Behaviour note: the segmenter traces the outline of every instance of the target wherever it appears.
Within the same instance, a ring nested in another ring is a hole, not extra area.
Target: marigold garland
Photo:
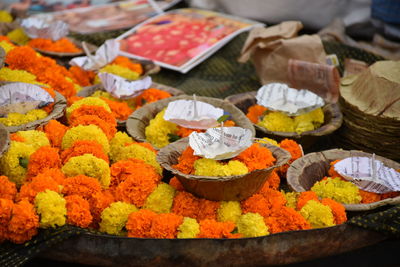
[[[44,132],[45,132],[47,137],[51,143],[52,146],[59,148],[61,148],[62,139],[68,129],[68,127],[62,124],[56,120],[50,120],[43,128]]]
[[[197,220],[199,221],[207,219],[216,220],[217,220],[217,210],[218,210],[220,206],[220,202],[216,201],[207,200],[207,199],[200,198],[199,201],[199,209],[197,215]]]

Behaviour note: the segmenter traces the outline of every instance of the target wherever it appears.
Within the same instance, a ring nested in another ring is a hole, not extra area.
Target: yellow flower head
[[[30,156],[36,151],[31,145],[19,142],[12,141],[8,150],[0,159],[0,173],[8,177],[10,180],[20,186],[25,180],[27,170],[27,166],[29,161]]]
[[[304,205],[300,211],[300,214],[311,224],[312,228],[321,228],[325,227],[334,226],[335,225],[334,221],[334,217],[330,208],[330,207],[324,205],[314,200],[309,200],[306,205]]]
[[[270,144],[276,146],[280,147],[279,146],[279,143],[273,139],[265,137],[256,141],[259,143],[268,144]]]
[[[12,44],[11,43],[4,40],[2,41],[0,41],[0,47],[4,49],[2,50],[4,50],[6,54],[8,53],[15,48],[16,48],[16,46]]]
[[[66,114],[68,119],[70,115],[75,109],[77,109],[83,105],[94,106],[98,106],[102,107],[108,111],[109,112],[111,112],[111,110],[107,103],[103,100],[99,98],[95,97],[86,97],[82,99],[75,102],[69,107],[66,110]]]
[[[46,134],[44,132],[35,130],[30,130],[26,131],[21,131],[17,132],[18,135],[22,137],[25,141],[24,143],[30,145],[34,148],[35,151],[41,147],[44,146],[50,146],[50,143],[48,139]]]
[[[296,132],[301,133],[307,131],[311,131],[316,129],[319,128],[324,121],[324,114],[321,108],[318,108],[310,112],[297,116],[294,118],[294,122],[296,130]]]
[[[290,132],[294,132],[294,128],[295,129],[293,120],[288,116],[285,114],[281,112],[275,112],[271,111],[273,112],[268,112],[258,124],[258,125],[267,129],[271,131]]]
[[[15,113],[10,113],[4,118],[0,118],[0,123],[4,124],[6,126],[17,126],[29,123],[38,120],[42,119],[48,116],[47,112],[41,109],[34,109],[29,111],[29,112],[25,114]]]
[[[19,45],[25,45],[30,39],[29,37],[22,28],[18,28],[8,33],[7,36],[10,40]]]
[[[296,209],[297,205],[297,199],[300,194],[301,193],[295,192],[284,192],[282,189],[281,193],[285,196],[286,202],[286,206],[291,208]]]
[[[109,64],[99,70],[99,72],[105,72],[113,74],[119,76],[128,80],[136,80],[139,78],[139,74],[138,73],[133,71],[128,68],[115,64]],[[94,82],[95,83],[100,83],[100,80],[97,75]]]
[[[242,175],[248,173],[248,169],[245,164],[237,160],[231,160],[226,164],[224,164],[212,159],[201,158],[195,161],[194,165],[195,171],[195,175],[206,176],[220,177],[227,176]]]
[[[133,204],[129,204],[124,202],[119,201],[111,204],[110,206],[103,210],[101,214],[100,231],[110,234],[115,235],[123,235],[123,228],[124,228],[129,216],[132,212],[136,212],[138,210]]]
[[[40,227],[47,228],[61,226],[65,225],[66,221],[66,216],[67,212],[65,199],[58,193],[47,189],[46,190],[37,194],[34,201],[36,210],[40,217]]]
[[[181,238],[179,239],[186,238],[196,238],[196,237],[200,232],[200,226],[196,220],[192,218],[186,217],[184,217],[182,224],[178,227],[178,231],[177,238]]]
[[[238,232],[242,234],[245,237],[253,237],[264,236],[269,234],[268,227],[265,223],[263,218],[260,214],[256,213],[247,213],[243,215],[238,219],[237,224]]]
[[[103,148],[105,153],[109,154],[110,148],[109,143],[107,137],[104,133],[98,126],[94,125],[78,125],[78,126],[70,128],[65,134],[62,139],[62,143],[61,146],[63,150],[67,149],[71,147],[75,141],[82,140],[90,140],[95,141],[100,144]]]
[[[145,128],[145,132],[146,140],[156,147],[161,148],[169,144],[169,134],[175,134],[178,130],[178,129],[177,125],[171,122],[164,120],[165,109],[159,113],[151,120],[150,121],[149,125]]]
[[[175,194],[175,189],[171,186],[167,184],[163,183],[160,183],[157,187],[147,198],[145,202],[144,209],[147,209],[157,213],[170,213],[173,202],[173,201]]]
[[[91,154],[86,154],[70,158],[66,164],[62,167],[62,171],[65,175],[69,177],[76,176],[81,174],[98,179],[101,185],[105,188],[109,187],[110,181],[110,170],[109,166],[106,161],[103,160],[96,157]]]
[[[242,212],[240,204],[238,201],[222,201],[217,211],[217,215],[218,221],[224,222],[229,221],[236,223],[239,218],[242,214]]]
[[[351,182],[345,181],[338,177],[334,178],[329,178],[315,183],[311,189],[313,191],[317,194],[319,198],[330,198],[340,203],[349,204],[357,204],[361,202],[362,197],[360,196],[358,187]]]
[[[124,145],[128,143],[132,143],[135,141],[127,134],[123,132],[118,131],[110,141],[110,151],[109,155],[112,162],[116,162],[117,160],[115,159],[119,156],[121,147],[122,148],[126,146]]]
[[[7,67],[5,67],[0,69],[0,80],[5,81],[18,82],[29,83],[33,84],[37,83],[35,75],[28,72],[24,70],[14,70]]]

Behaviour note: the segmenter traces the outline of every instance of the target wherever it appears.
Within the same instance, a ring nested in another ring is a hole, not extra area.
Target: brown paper
[[[299,21],[288,21],[271,27],[263,28],[256,28],[251,31],[242,50],[239,62],[246,62],[251,56],[262,84],[266,84],[272,82],[277,82],[290,83],[288,76],[288,63],[289,59],[295,59],[322,64],[326,64],[326,55],[321,40],[318,35],[304,35],[297,37],[298,32],[303,26]]]

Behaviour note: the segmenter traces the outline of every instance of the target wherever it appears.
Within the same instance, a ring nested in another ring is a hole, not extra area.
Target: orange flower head
[[[128,119],[129,115],[133,112],[133,110],[126,102],[122,102],[114,101],[104,97],[101,97],[101,99],[105,101],[108,105],[109,106],[114,117],[118,120],[124,121]]]
[[[182,153],[180,157],[178,159],[178,164],[171,166],[174,168],[183,173],[188,174],[193,174],[195,170],[194,169],[194,162],[201,157],[193,155],[194,151],[189,145]]]
[[[11,220],[9,221],[8,228],[8,239],[14,243],[21,244],[31,239],[35,235],[37,234],[37,229],[39,226],[39,217],[36,213],[33,205],[26,200],[22,200],[14,205],[13,207]]]
[[[117,126],[117,122],[115,118],[112,114],[102,107],[98,106],[82,105],[82,106],[74,110],[71,114],[69,118],[70,125],[71,124],[77,119],[85,115],[92,115],[96,116],[106,122],[110,125],[115,127]]]
[[[83,175],[78,175],[78,176],[66,178],[63,185],[62,193],[67,196],[70,195],[78,195],[82,197],[87,200],[90,200],[96,193],[101,192],[101,186],[98,180],[98,179],[90,177]]]
[[[50,120],[44,127],[44,131],[46,134],[53,147],[61,148],[62,139],[68,129],[68,127],[62,124],[56,120]]]
[[[80,156],[86,154],[92,154],[92,155],[109,163],[109,159],[107,155],[105,153],[103,148],[100,144],[95,141],[91,140],[77,140],[79,141],[75,141],[71,147],[63,151],[62,150],[61,157],[62,163],[64,164],[71,158],[76,156]]]
[[[91,226],[95,228],[98,228],[98,224],[101,220],[101,214],[104,209],[110,206],[111,203],[115,202],[115,198],[109,190],[102,190],[104,191],[99,191],[94,193],[88,200],[90,205],[90,210],[93,218],[93,222]]]
[[[58,183],[52,178],[49,176],[45,175],[41,173],[36,176],[32,178],[31,182],[26,182],[21,186],[20,191],[17,197],[18,200],[21,200],[25,198],[30,202],[34,203],[33,202],[35,198],[38,193],[46,190],[47,189],[57,192],[60,192],[60,188]]]
[[[235,157],[234,160],[238,160],[242,162],[246,165],[249,170],[249,172],[259,169],[264,169],[273,166],[276,160],[269,149],[257,143],[255,143]]]
[[[195,129],[191,129],[183,127],[178,125],[178,132],[177,130],[176,135],[180,136],[182,138],[187,137],[193,132],[204,132],[203,130]]]
[[[69,71],[72,75],[75,81],[81,86],[88,86],[92,85],[92,81],[94,80],[96,74],[92,71],[86,71],[83,69],[77,66],[71,66],[69,69]]]
[[[15,199],[17,192],[16,184],[12,182],[5,176],[0,176],[0,199],[6,199],[14,201],[13,200]]]
[[[172,212],[179,215],[196,219],[199,211],[200,203],[200,199],[197,198],[190,193],[189,193],[185,191],[180,191],[175,195],[172,208]]]
[[[177,238],[178,228],[182,223],[183,221],[183,217],[173,213],[166,213],[164,214],[160,214],[155,217],[154,217],[149,233],[149,237],[152,238]]]
[[[144,238],[148,238],[150,237],[149,233],[152,225],[152,221],[157,217],[156,213],[150,210],[144,209],[134,212],[129,215],[128,220],[126,224],[126,228],[128,232],[128,237]]]
[[[172,96],[171,94],[165,91],[153,88],[152,88],[145,90],[143,93],[136,97],[136,107],[138,107],[138,108],[148,103],[154,102],[163,99],[168,98]]]
[[[184,191],[184,188],[180,181],[175,177],[175,176],[171,178],[169,182],[169,186],[170,185],[176,189],[178,191]]]
[[[340,174],[335,171],[334,165],[340,161],[341,160],[337,160],[330,162],[330,167],[328,171],[328,176],[334,178],[334,177],[338,177],[343,178]]]
[[[343,205],[336,201],[328,198],[325,198],[321,200],[321,202],[322,204],[330,207],[334,216],[335,222],[336,225],[341,224],[347,221],[347,217],[345,209]]]
[[[44,170],[50,168],[60,168],[61,166],[61,161],[58,153],[58,149],[48,146],[45,146],[41,147],[32,154],[29,159],[28,170],[28,171],[27,175],[31,177],[35,176],[42,172]]]
[[[316,193],[312,191],[304,191],[306,192],[301,192],[297,200],[297,210],[301,210],[301,208],[305,205],[306,205],[309,200],[314,200],[318,202],[320,202],[319,201],[318,197]]]
[[[29,46],[46,51],[54,52],[67,53],[78,53],[82,51],[81,49],[80,49],[73,43],[66,38],[62,38],[56,41],[52,41],[51,39],[37,38],[33,39],[31,39],[28,43]]]
[[[22,143],[26,141],[25,138],[24,138],[17,133],[11,133],[10,135],[10,139],[11,141],[22,142]]]
[[[204,220],[206,219],[217,220],[217,211],[220,206],[220,202],[207,200],[208,199],[200,199],[199,202],[199,208],[197,218],[198,221]]]
[[[83,125],[87,126],[92,124],[98,126],[104,133],[110,141],[114,136],[117,131],[116,126],[117,125],[112,125],[103,120],[97,116],[93,115],[83,115],[83,116],[75,118],[73,119],[75,120],[70,120],[70,127],[74,127],[79,125]]]
[[[280,178],[276,171],[277,170],[273,170],[269,176],[269,177],[262,187],[258,193],[264,194],[263,193],[264,191],[268,189],[278,190],[280,185]]]
[[[232,222],[219,222],[215,220],[211,219],[207,219],[200,221],[200,232],[197,237],[200,238],[229,238],[236,237],[238,236],[233,236],[232,232],[235,228],[235,224]]]
[[[139,74],[140,76],[143,72],[143,68],[141,64],[132,62],[132,60],[126,57],[122,56],[119,56],[115,58],[113,62],[109,63],[112,64],[116,64],[123,67],[127,68]]]
[[[90,207],[89,202],[85,199],[78,195],[72,195],[64,197],[66,201],[67,217],[67,222],[68,224],[77,226],[82,228],[86,228],[91,224],[92,220],[92,216],[90,212]]]
[[[376,202],[381,200],[382,195],[381,194],[373,193],[375,192],[370,192],[359,189],[359,193],[362,198],[361,203],[367,204],[370,203]]]
[[[251,122],[255,124],[257,124],[259,121],[260,116],[262,116],[267,109],[267,108],[264,107],[260,105],[255,104],[255,105],[249,107],[248,112],[246,115]]]
[[[284,206],[279,209],[275,209],[269,217],[265,217],[264,220],[269,229],[269,233],[276,233],[288,231],[301,230],[311,229],[310,225],[301,214],[292,208]]]

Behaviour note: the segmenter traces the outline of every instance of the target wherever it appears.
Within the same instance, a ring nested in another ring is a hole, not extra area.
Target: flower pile
[[[82,51],[81,49],[76,46],[73,42],[66,38],[62,38],[56,41],[55,41],[48,39],[39,38],[35,38],[28,41],[27,45],[33,48],[38,49],[45,51],[51,52],[66,53],[81,53]]]

